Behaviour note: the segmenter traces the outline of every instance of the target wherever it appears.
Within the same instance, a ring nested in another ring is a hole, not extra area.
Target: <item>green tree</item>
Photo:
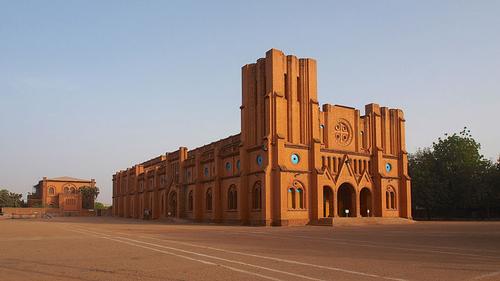
[[[94,209],[98,210],[101,209],[106,209],[106,207],[103,203],[99,202],[95,202],[94,205]]]
[[[459,217],[470,216],[489,215],[489,206],[497,205],[499,199],[495,197],[499,188],[496,174],[498,163],[495,165],[480,154],[480,145],[470,134],[469,129],[465,128],[460,133],[449,135],[445,134],[445,138],[438,138],[437,142],[433,143],[432,147],[417,151],[409,157],[409,169],[412,180],[412,193],[414,209],[425,209],[427,217],[436,216]]]
[[[1,189],[0,192],[0,207],[22,207],[24,203],[22,199],[22,194],[18,194],[16,193],[10,192],[6,189]]]
[[[97,197],[98,197],[99,193],[99,188],[97,187],[84,186],[79,188],[79,190],[82,195],[82,208],[87,209],[92,209],[94,206],[94,202]]]
[[[486,216],[489,218],[491,209],[496,210],[499,212],[497,215],[500,215],[500,157],[499,156],[496,163],[490,166],[485,176],[485,183],[481,191],[481,198],[480,196],[481,203],[486,209]]]
[[[442,187],[442,183],[439,177],[435,176],[436,165],[437,161],[435,159],[431,149],[428,148],[419,150],[414,154],[409,154],[409,170],[412,181],[412,198],[413,206],[419,209],[424,209],[428,219],[432,218],[432,211],[435,210],[444,195],[445,191]]]

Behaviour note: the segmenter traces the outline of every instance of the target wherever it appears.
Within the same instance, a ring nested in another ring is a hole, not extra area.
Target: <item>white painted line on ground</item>
[[[354,240],[331,238],[321,237],[317,237],[301,235],[271,234],[267,234],[263,235],[269,237],[272,236],[282,238],[294,239],[295,238],[305,238],[313,240],[319,240],[330,241],[336,244],[354,246],[366,247],[390,249],[419,252],[426,252],[435,254],[436,253],[440,254],[453,255],[473,257],[477,258],[486,259],[500,259],[500,257],[496,256],[480,255],[478,254],[462,253],[447,251],[436,250],[426,249],[419,249],[403,247],[386,246],[375,243],[371,241],[361,240]],[[262,235],[257,233],[242,232],[236,231],[228,231],[251,236],[254,235]]]
[[[496,254],[500,254],[500,251],[496,250],[486,249],[465,248],[455,247],[446,246],[426,245],[422,245],[410,243],[400,244],[402,243],[391,243],[391,245],[395,245],[408,246],[420,248],[429,248],[451,250],[467,251],[480,252],[486,252]],[[387,237],[396,237],[403,238],[405,237],[388,234],[381,234],[383,235],[379,235],[380,238],[380,236]],[[392,231],[390,232],[398,233],[402,233],[406,234],[409,232],[407,231]],[[365,240],[355,240],[358,241],[367,241]],[[368,241],[366,242],[373,243],[373,241],[372,241]],[[381,244],[385,244],[380,242],[379,242]]]
[[[212,250],[234,254],[270,260],[286,263],[306,266],[323,269],[340,272],[352,274],[362,276],[389,280],[402,281],[407,281],[407,279],[396,278],[367,273],[351,270],[335,267],[326,266],[285,259],[266,256],[246,253],[243,252],[227,250],[213,247],[198,245],[190,243],[166,239],[160,239],[152,237],[144,236],[140,236],[138,237],[151,239],[178,244],[190,246]],[[126,234],[131,236],[133,234]]]
[[[223,261],[256,268],[278,273],[308,280],[319,281],[327,281],[325,280],[316,278],[290,272],[256,265],[239,261],[231,260],[215,256],[200,253],[186,250],[167,246],[133,239],[125,238],[127,237],[112,236],[113,238],[120,239],[136,243],[140,243],[161,248],[177,251],[193,255],[214,259]],[[83,230],[96,234],[100,234],[98,233],[87,230]]]
[[[284,280],[264,275],[257,273],[244,270],[222,264],[215,263],[199,259],[192,258],[184,255],[180,255],[175,253],[158,249],[137,244],[138,243],[132,243],[118,239],[110,238],[108,234],[103,234],[106,236],[99,236],[100,234],[95,232],[91,232],[86,230],[81,231],[73,229],[65,229],[67,230],[82,233],[87,235],[91,235],[100,238],[110,240],[128,245],[146,249],[153,251],[162,253],[193,261],[199,262],[206,265],[218,266],[224,268],[237,272],[243,273],[254,276],[261,277],[261,278],[276,281],[284,281]]]
[[[387,246],[374,243],[374,242],[362,240],[336,239],[332,238],[316,237],[297,235],[293,235],[292,239],[295,237],[312,239],[327,240],[332,241],[336,243],[343,243],[347,245],[353,245],[353,243],[357,243],[358,246],[371,247],[381,248],[386,249],[392,249],[409,251],[422,252],[434,253],[450,255],[466,256],[471,257],[476,257],[486,259],[500,259],[500,257],[496,256],[481,255],[477,254],[463,253],[447,251],[427,249],[419,249],[403,247]],[[366,244],[359,244],[360,242]],[[344,241],[346,242],[339,242]]]

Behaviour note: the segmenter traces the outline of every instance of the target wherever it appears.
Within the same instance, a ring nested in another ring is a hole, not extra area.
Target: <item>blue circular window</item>
[[[390,163],[386,163],[386,164],[385,168],[387,172],[390,172],[392,168],[391,164]]]
[[[258,155],[256,159],[257,164],[260,166],[262,166],[263,162],[263,159],[261,155]]]
[[[225,164],[226,170],[231,170],[231,163],[230,162],[226,162],[226,166]]]
[[[240,170],[240,160],[237,160],[236,165],[238,170]]]
[[[291,162],[294,164],[298,164],[300,160],[300,158],[298,154],[294,153],[291,156]]]

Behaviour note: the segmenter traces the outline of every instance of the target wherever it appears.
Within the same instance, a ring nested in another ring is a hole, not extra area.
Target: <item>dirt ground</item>
[[[421,222],[399,225],[371,225],[324,227],[313,226],[301,227],[253,227],[210,225],[170,224],[158,221],[148,222],[130,219],[108,218],[56,218],[34,220],[16,219],[0,220],[0,280],[238,280],[500,280],[500,222]]]

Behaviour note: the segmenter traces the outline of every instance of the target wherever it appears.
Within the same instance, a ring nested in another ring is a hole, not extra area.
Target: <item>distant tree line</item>
[[[450,135],[445,134],[444,138],[440,138],[428,148],[420,149],[415,153],[409,155],[409,172],[412,179],[412,201],[413,217],[419,219],[461,218],[482,219],[495,217],[500,219],[500,156],[495,163],[485,158],[480,153],[480,144],[471,136],[470,131],[465,127],[461,132]]]
[[[0,189],[0,207],[22,207],[24,206],[24,202],[22,199],[22,194],[18,194],[13,192],[11,192],[6,189]]]

